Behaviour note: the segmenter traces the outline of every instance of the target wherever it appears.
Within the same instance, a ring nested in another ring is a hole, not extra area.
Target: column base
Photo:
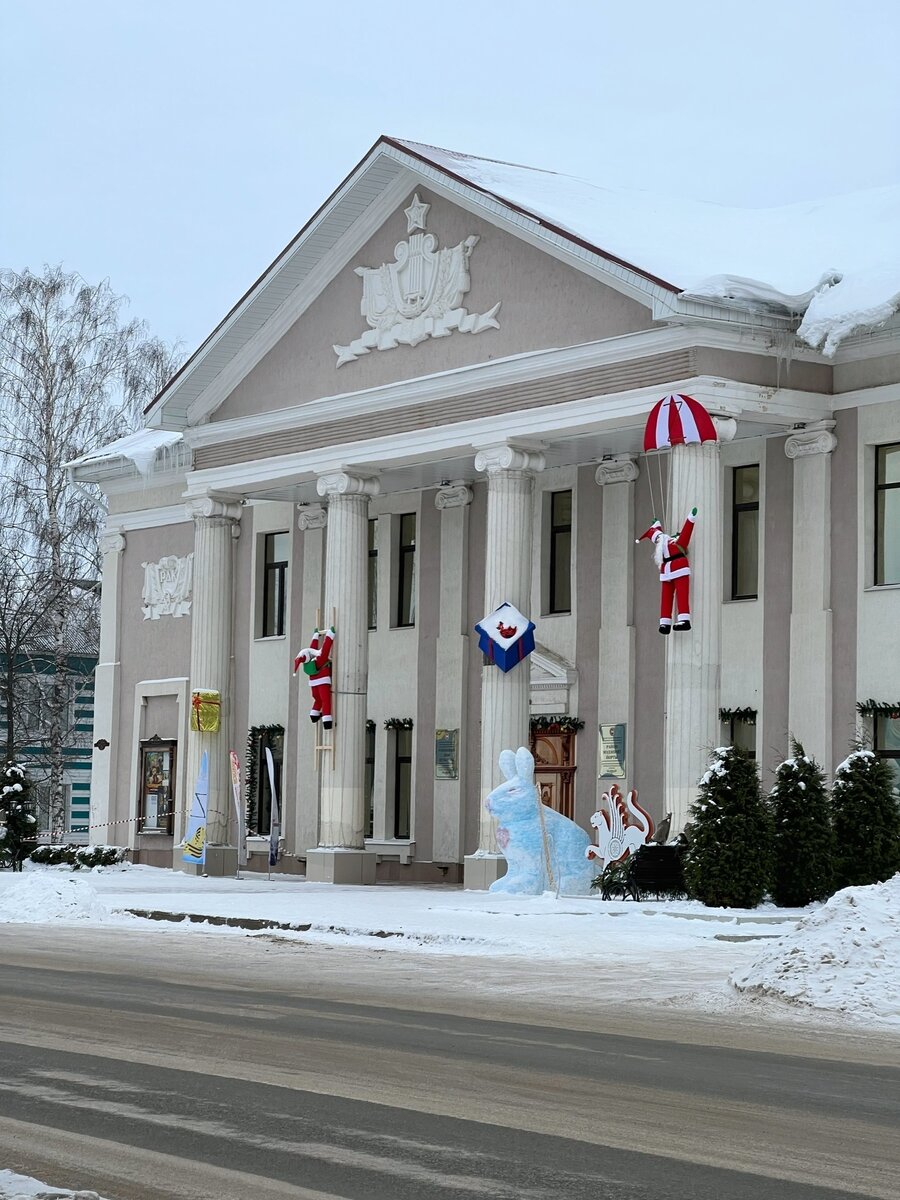
[[[464,856],[464,872],[463,885],[465,890],[488,890],[491,884],[506,874],[507,868],[506,859],[500,854],[476,854]]]
[[[205,863],[201,865],[185,862],[182,857],[183,851],[182,846],[175,846],[173,853],[173,868],[186,874],[194,876],[226,877],[237,875],[238,867],[238,852],[237,847],[227,846],[206,846]]]
[[[308,882],[322,882],[341,885],[374,885],[376,872],[376,855],[365,850],[316,848],[306,851],[306,878]]]

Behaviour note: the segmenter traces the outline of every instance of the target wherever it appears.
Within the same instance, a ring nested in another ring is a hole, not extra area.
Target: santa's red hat
[[[655,520],[651,525],[639,538],[635,539],[636,545],[642,540],[647,539],[653,542],[658,534],[662,532],[662,525],[659,520]]]

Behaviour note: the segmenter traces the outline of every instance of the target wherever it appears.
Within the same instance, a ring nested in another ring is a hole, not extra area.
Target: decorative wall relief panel
[[[370,328],[346,346],[334,345],[338,367],[374,350],[389,350],[401,344],[414,346],[430,337],[444,337],[453,332],[478,333],[500,326],[496,318],[500,301],[484,314],[471,314],[460,304],[471,286],[468,263],[479,238],[473,235],[451,248],[438,249],[435,235],[424,232],[429,205],[421,202],[417,193],[406,210],[409,238],[395,246],[395,261],[376,268],[359,267],[354,270],[363,280],[361,312]]]
[[[155,563],[143,562],[144,582],[142,594],[144,619],[156,620],[163,616],[181,617],[190,613],[191,605],[193,557],[191,553],[183,557],[165,556]]]

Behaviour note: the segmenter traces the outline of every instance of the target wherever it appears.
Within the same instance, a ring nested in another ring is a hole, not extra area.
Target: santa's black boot
[[[310,713],[310,721],[314,724],[318,722],[321,716],[321,714],[317,712],[313,713]]]
[[[692,628],[690,619],[677,622],[674,626],[675,631],[681,632],[684,631],[688,631]]]
[[[667,624],[660,624],[659,629],[659,633],[663,635],[668,635],[671,631],[671,625]]]

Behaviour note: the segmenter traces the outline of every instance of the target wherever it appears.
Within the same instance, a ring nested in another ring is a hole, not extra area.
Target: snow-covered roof
[[[119,459],[130,460],[141,475],[148,475],[153,468],[158,450],[173,446],[183,440],[182,432],[159,429],[143,428],[95,450],[66,464],[69,469],[94,465]]]
[[[677,181],[662,181],[657,192],[610,187],[569,176],[396,139],[398,145],[477,188],[627,264],[688,297],[719,301],[734,307],[780,310],[805,315],[798,334],[808,343],[832,355],[842,339],[857,330],[883,323],[900,307],[900,184],[774,208],[732,208],[684,197]]]

